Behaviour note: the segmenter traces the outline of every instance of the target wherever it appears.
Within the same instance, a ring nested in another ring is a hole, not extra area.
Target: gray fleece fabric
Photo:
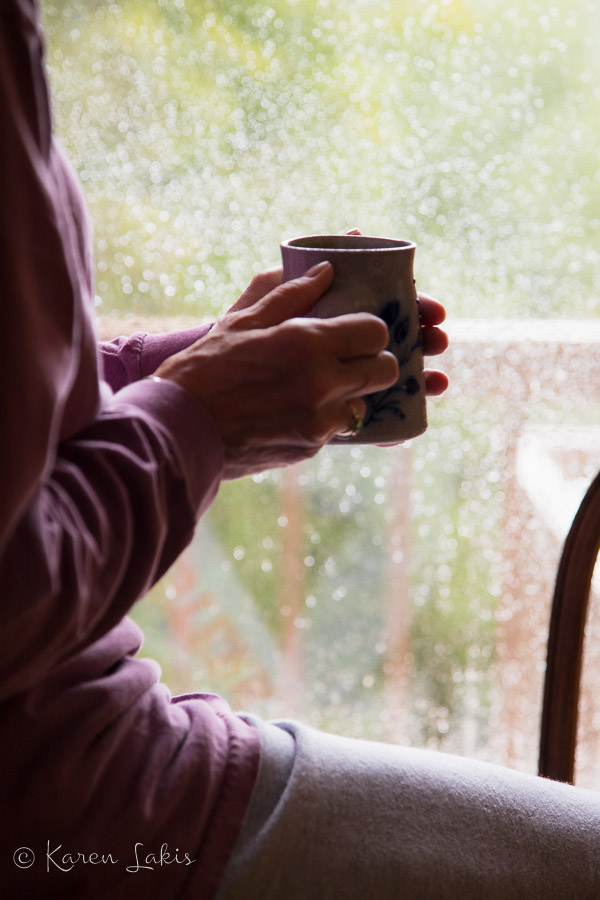
[[[268,723],[246,716],[261,733],[262,753],[258,782],[217,900],[397,900],[457,900],[600,900],[600,794],[501,767],[450,755],[328,735],[293,721]]]

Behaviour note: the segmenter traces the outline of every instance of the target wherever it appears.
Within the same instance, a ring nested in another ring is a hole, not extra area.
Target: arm
[[[198,403],[174,385],[144,381],[121,390],[92,423],[61,444],[52,469],[29,502],[0,557],[3,620],[0,635],[0,698],[25,690],[68,655],[87,646],[114,627],[171,564],[193,536],[195,523],[214,498],[220,482],[223,455],[220,440],[212,421]]]
[[[92,296],[79,206],[67,172],[51,137],[49,111],[34,4],[29,0],[11,0],[0,7],[0,275],[1,282],[0,325],[4,341],[0,361],[0,586],[2,594],[0,637],[0,698],[28,689],[70,652],[89,643],[116,624],[190,540],[195,521],[216,494],[223,466],[222,443],[210,417],[194,397],[175,385],[141,381],[100,400],[95,341],[88,311]]]
[[[21,18],[15,3],[0,12],[0,237],[0,275],[2,286],[0,309],[0,332],[3,342],[0,364],[0,470],[2,474],[2,500],[0,504],[0,547],[53,462],[53,452],[65,399],[72,379],[75,355],[71,337],[77,326],[70,273],[73,264],[59,235],[65,210],[56,201],[57,188],[52,163],[49,105],[44,83],[37,77],[33,57],[41,53],[33,18]],[[43,277],[31,276],[38,271]]]

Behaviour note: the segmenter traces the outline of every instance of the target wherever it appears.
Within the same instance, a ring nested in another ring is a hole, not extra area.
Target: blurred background
[[[295,716],[326,730],[466,754],[535,771],[549,610],[562,541],[600,458],[600,6],[597,0],[507,1],[499,0],[388,0],[272,0],[268,3],[209,0],[42,0],[56,127],[83,182],[93,227],[99,328],[104,339],[138,330],[161,332],[212,319],[235,301],[255,272],[279,263],[279,242],[286,237],[350,229],[416,241],[416,286],[445,302],[452,346],[438,363],[452,379],[446,396],[430,402],[427,434],[396,449],[329,447],[309,463],[224,485],[187,552],[133,613],[147,635],[143,652],[158,659],[171,692],[218,692],[236,708],[270,716]],[[593,600],[586,641],[577,782],[600,789],[600,701],[594,688],[600,669],[600,623]]]

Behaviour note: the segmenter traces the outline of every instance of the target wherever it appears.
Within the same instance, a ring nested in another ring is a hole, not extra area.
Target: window
[[[136,329],[166,330],[214,316],[236,299],[254,273],[278,262],[278,243],[288,236],[350,228],[417,241],[416,284],[446,302],[452,348],[441,361],[453,384],[443,400],[431,401],[428,433],[401,449],[327,448],[312,463],[225,485],[191,547],[135,614],[147,633],[146,651],[160,660],[172,690],[215,690],[233,704],[267,715],[295,715],[330,731],[448,749],[534,771],[550,596],[562,539],[598,460],[600,329],[599,9],[596,0],[506,2],[278,0],[263,2],[44,0],[57,128],[83,180],[94,224],[100,328],[105,337]],[[579,782],[599,787],[600,769],[593,765],[600,712],[591,690],[585,694]]]

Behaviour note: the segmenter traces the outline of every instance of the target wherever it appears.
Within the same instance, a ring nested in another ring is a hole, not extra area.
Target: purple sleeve
[[[64,401],[73,375],[76,353],[71,339],[76,323],[74,287],[70,274],[73,264],[59,235],[65,217],[62,205],[55,202],[56,183],[51,165],[50,112],[45,83],[38,78],[34,57],[42,54],[30,4],[20,1],[0,5],[0,277],[1,281],[0,322],[0,471],[2,480],[0,495],[0,544],[25,507],[51,464]]]
[[[168,568],[193,536],[195,523],[215,497],[220,481],[222,450],[217,430],[199,402],[173,383],[142,381],[122,389],[92,422],[62,444],[52,468],[24,512],[0,556],[0,584],[3,590],[3,617],[0,635],[0,699],[31,687],[61,659],[88,646],[115,626]]]
[[[119,337],[109,342],[101,342],[99,346],[103,375],[113,390],[118,390],[128,384],[152,374],[165,359],[186,348],[207,334],[213,323],[209,323],[191,329],[164,334],[151,335],[143,332],[136,333],[128,337]]]
[[[91,321],[92,295],[83,208],[73,179],[51,134],[49,105],[43,68],[43,49],[33,0],[0,0],[0,276],[2,280],[0,378],[0,698],[25,690],[43,677],[56,662],[108,632],[174,560],[191,538],[195,522],[215,496],[223,467],[223,449],[215,426],[203,406],[184,390],[170,382],[138,381],[113,395],[99,386],[96,335]],[[158,338],[155,357],[174,346]],[[146,356],[151,367],[154,350]]]

